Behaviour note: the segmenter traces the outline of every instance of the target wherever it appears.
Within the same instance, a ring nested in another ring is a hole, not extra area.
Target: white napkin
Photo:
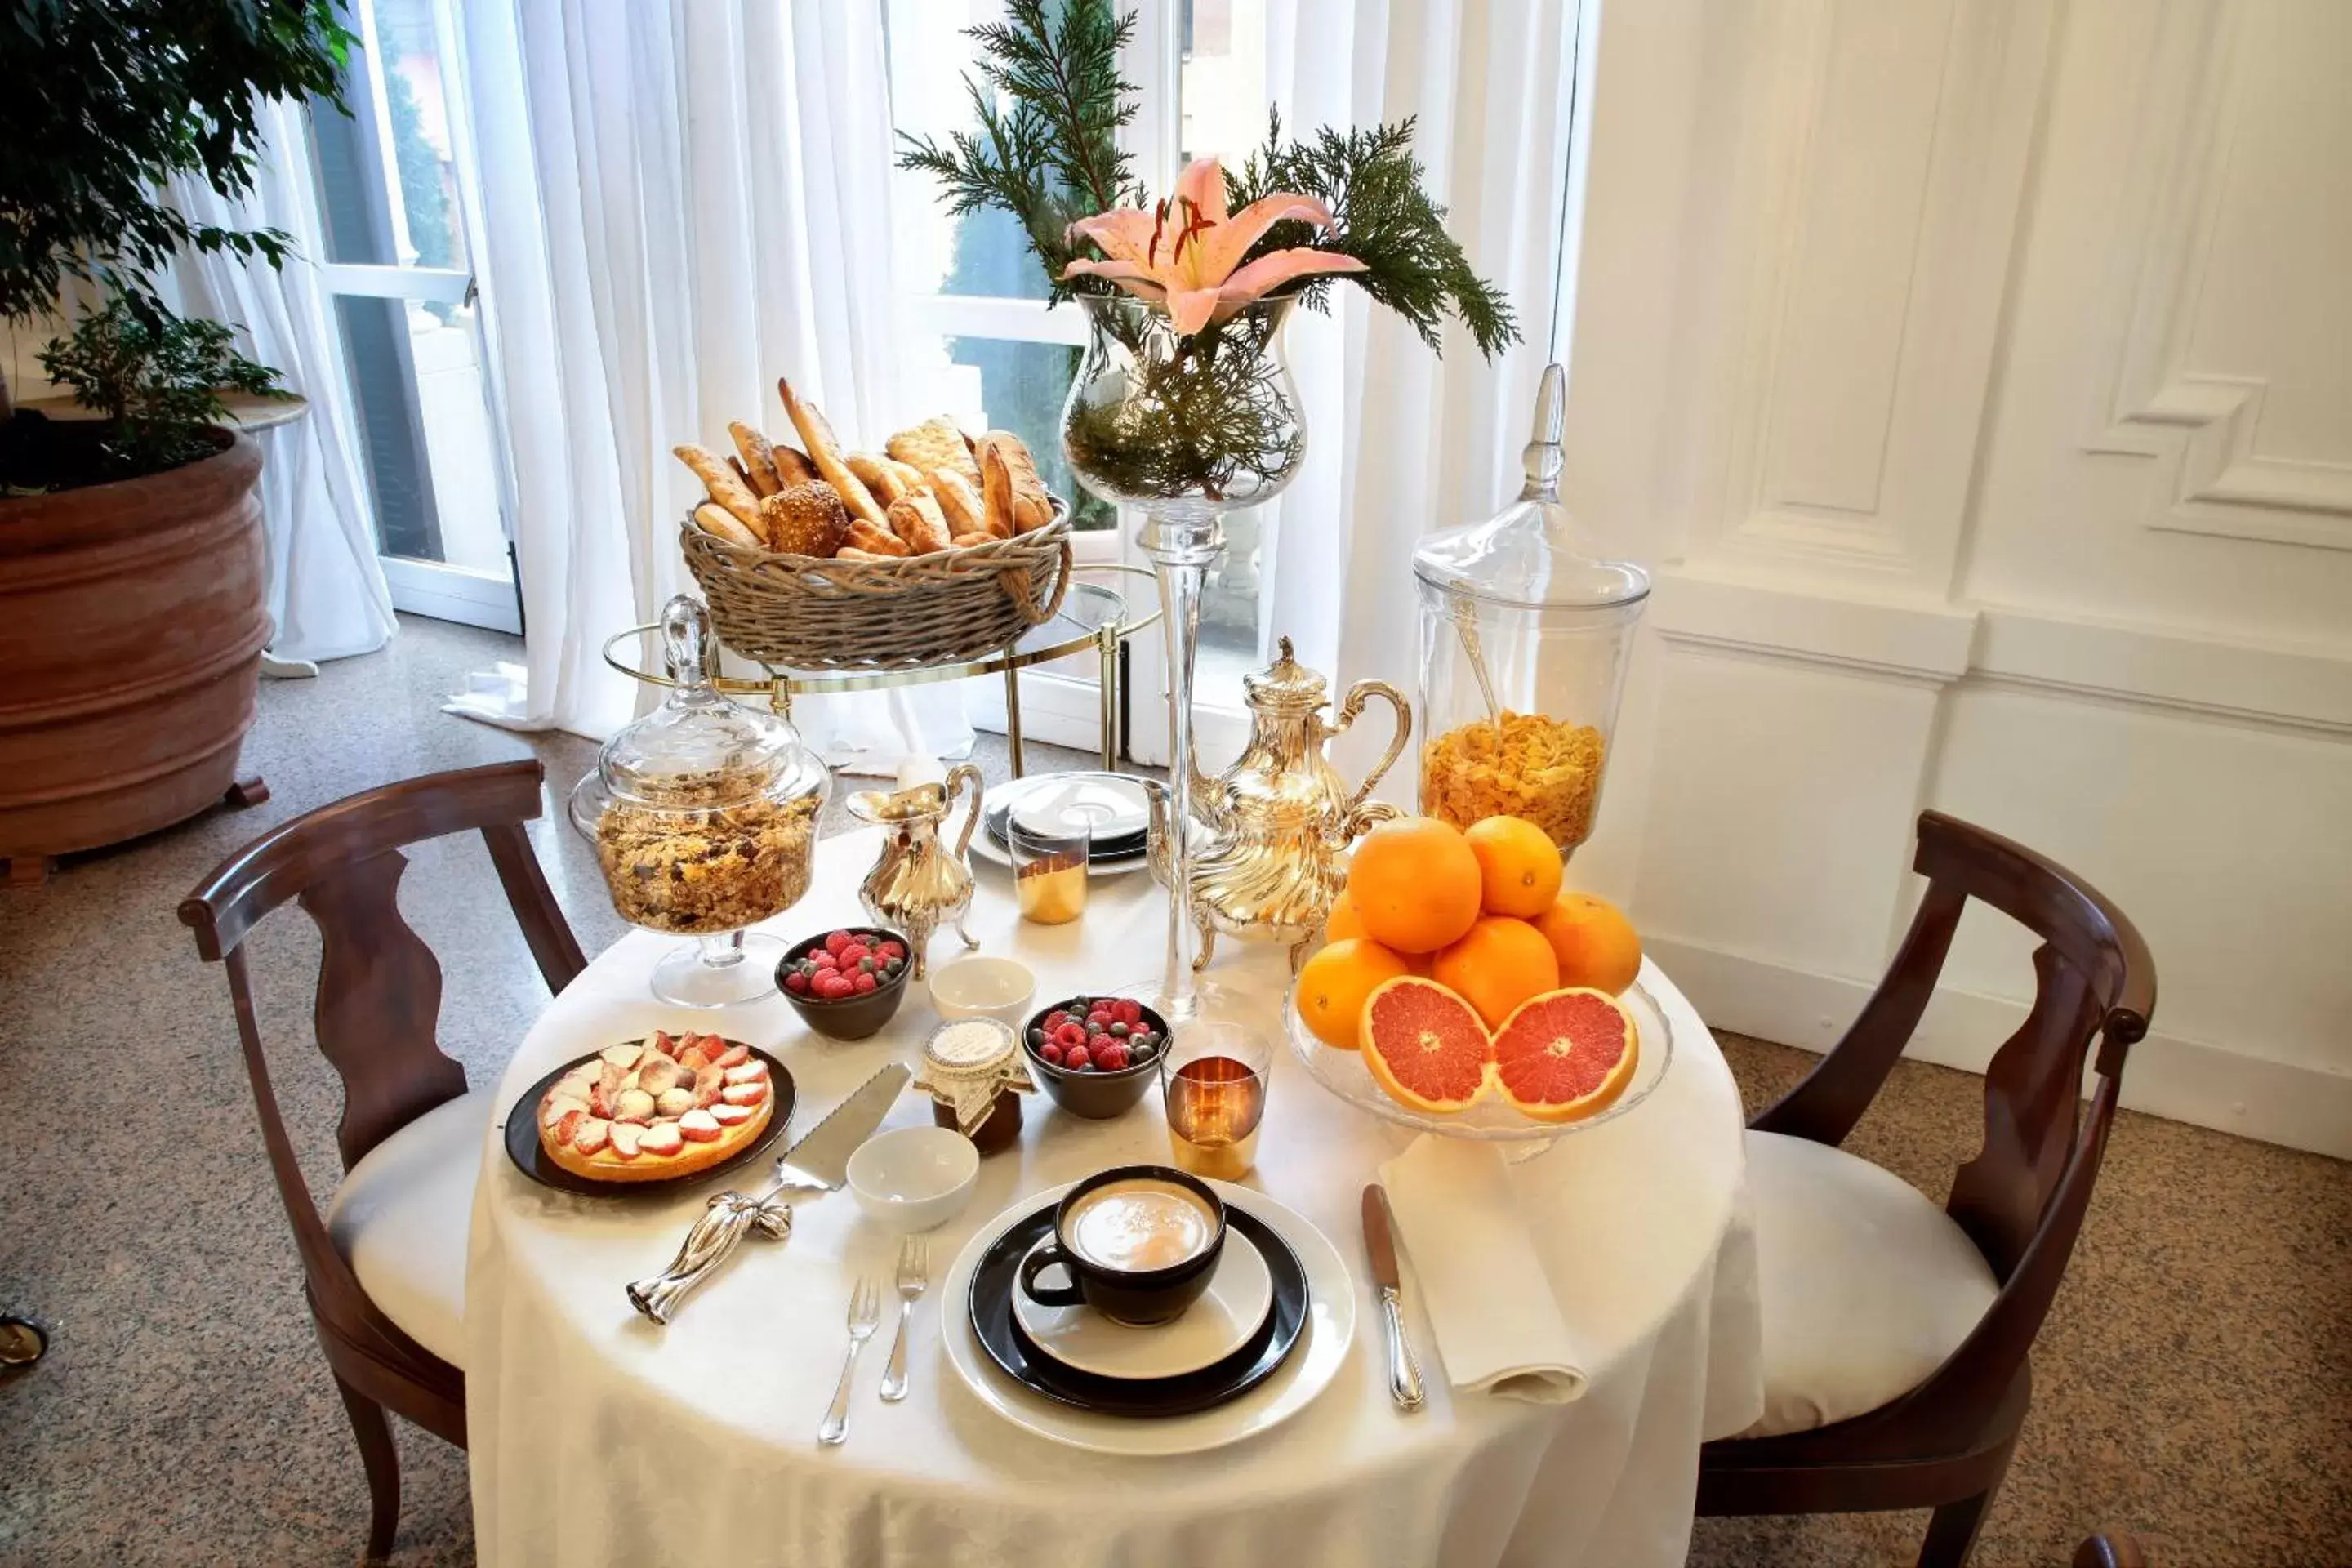
[[[1581,1396],[1588,1380],[1520,1211],[1501,1152],[1489,1145],[1424,1134],[1381,1168],[1400,1242],[1409,1257],[1451,1385],[1542,1404],[1566,1404]]]

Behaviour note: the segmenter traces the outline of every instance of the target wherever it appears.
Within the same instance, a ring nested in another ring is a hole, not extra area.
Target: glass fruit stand
[[[1542,828],[1566,859],[1592,832],[1637,621],[1650,589],[1648,574],[1634,563],[1599,558],[1580,548],[1572,518],[1559,499],[1566,383],[1560,365],[1544,372],[1520,496],[1493,519],[1430,534],[1412,560],[1419,597],[1420,810],[1462,829],[1494,815],[1522,817]],[[1323,1086],[1374,1115],[1426,1131],[1483,1141],[1546,1141],[1615,1120],[1641,1102],[1664,1077],[1674,1047],[1670,1027],[1654,998],[1636,983],[1619,997],[1638,1030],[1637,1061],[1625,1089],[1606,1107],[1578,1121],[1539,1121],[1489,1096],[1457,1113],[1427,1113],[1397,1100],[1374,1079],[1359,1052],[1325,1046],[1306,1028],[1295,1005],[1286,1008],[1286,1031],[1295,1054]]]

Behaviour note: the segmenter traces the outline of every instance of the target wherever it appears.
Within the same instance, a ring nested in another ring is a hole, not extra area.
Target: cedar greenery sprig
[[[901,132],[900,168],[930,172],[949,189],[950,214],[961,215],[992,205],[1015,216],[1046,268],[1054,300],[1076,291],[1059,279],[1064,267],[1082,252],[1066,233],[1071,222],[1140,197],[1129,156],[1118,146],[1118,132],[1135,119],[1134,85],[1119,75],[1118,53],[1131,40],[1137,15],[1117,16],[1108,0],[1076,0],[1063,7],[1058,28],[1048,18],[1048,0],[1012,0],[1003,22],[975,26],[966,33],[982,47],[977,79],[967,78],[977,131],[951,132],[946,145]]]
[[[1440,328],[1446,315],[1458,317],[1487,360],[1521,338],[1515,315],[1500,289],[1479,277],[1444,225],[1446,210],[1423,190],[1423,168],[1411,151],[1415,118],[1367,130],[1320,129],[1310,142],[1284,141],[1278,110],[1273,110],[1265,145],[1250,153],[1239,172],[1226,171],[1228,206],[1235,210],[1275,191],[1292,192],[1322,200],[1336,220],[1328,233],[1297,222],[1277,225],[1249,254],[1298,246],[1350,256],[1365,264],[1366,271],[1346,275],[1376,300],[1404,317],[1432,352],[1442,353]],[[1297,291],[1310,308],[1325,309],[1332,276],[1305,279]]]

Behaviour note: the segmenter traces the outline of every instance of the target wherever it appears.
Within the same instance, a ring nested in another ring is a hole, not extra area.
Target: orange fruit
[[[1303,1023],[1326,1045],[1347,1049],[1358,1048],[1361,1012],[1371,992],[1383,982],[1409,973],[1404,958],[1368,938],[1346,938],[1323,947],[1300,968],[1295,998]]]
[[[1433,981],[1407,976],[1387,981],[1375,989],[1362,1008],[1360,1039],[1363,1060],[1371,1076],[1393,1100],[1416,1110],[1447,1114],[1466,1109],[1486,1089],[1490,1042],[1486,1026],[1465,999]]]
[[[1567,892],[1534,921],[1552,948],[1558,963],[1560,986],[1594,988],[1615,996],[1632,984],[1639,972],[1643,957],[1640,938],[1624,914],[1606,900],[1588,893]]]
[[[1631,1081],[1639,1056],[1635,1021],[1612,996],[1592,989],[1553,990],[1527,1000],[1515,1009],[1493,1038],[1496,1082],[1507,1100],[1530,1119],[1561,1122],[1580,1120],[1612,1105]]]
[[[1360,920],[1355,910],[1347,889],[1343,888],[1339,893],[1328,915],[1325,932],[1327,942],[1335,943],[1348,939],[1364,937],[1366,933]]]
[[[1349,894],[1354,915],[1367,936],[1402,953],[1431,952],[1461,938],[1479,917],[1483,881],[1477,859],[1459,830],[1433,817],[1403,817],[1379,824],[1358,846],[1349,869]]]
[[[1486,914],[1532,919],[1549,908],[1559,895],[1564,869],[1559,850],[1544,829],[1523,818],[1501,815],[1478,820],[1464,835],[1480,867],[1482,880],[1482,908]]]
[[[1479,917],[1463,937],[1437,952],[1431,977],[1456,992],[1471,1004],[1489,1028],[1499,1026],[1519,1004],[1535,995],[1559,986],[1559,965],[1550,945],[1541,932],[1527,921],[1501,915]]]

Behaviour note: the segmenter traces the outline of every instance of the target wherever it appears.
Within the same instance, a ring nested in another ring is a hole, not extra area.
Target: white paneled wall
[[[1600,831],[1570,879],[1627,900],[1658,954],[1717,1023],[1819,1049],[1834,1040],[1883,967],[1918,890],[1907,868],[1916,812],[1933,805],[2019,838],[2080,871],[2130,910],[2154,946],[2162,984],[2156,1029],[2126,1072],[2126,1102],[2181,1119],[2352,1156],[2352,5],[2326,0],[1643,0],[1602,11],[1570,413],[1570,499],[1601,537],[1660,569]],[[2031,994],[2026,942],[1981,911],[1966,923],[1915,1055],[1980,1068]]]

